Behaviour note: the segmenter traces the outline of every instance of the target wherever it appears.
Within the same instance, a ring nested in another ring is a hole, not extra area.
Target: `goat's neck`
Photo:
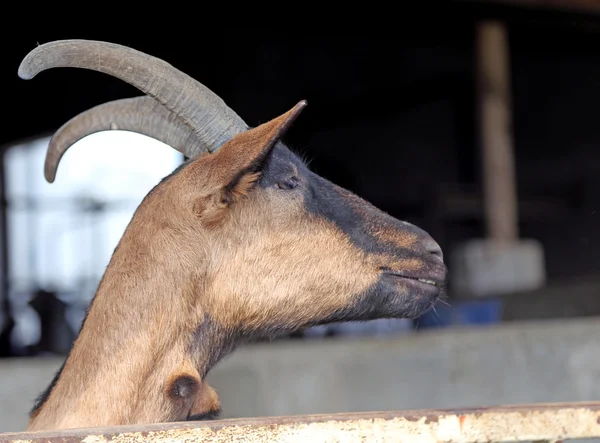
[[[103,278],[79,335],[56,383],[45,403],[36,412],[30,424],[29,430],[44,430],[92,426],[102,426],[183,419],[174,415],[172,406],[165,394],[169,378],[179,370],[193,368],[201,378],[221,356],[226,345],[211,326],[198,302],[202,297],[197,291],[201,283],[166,263],[153,263],[130,252],[128,256],[134,259],[125,263],[116,252]]]

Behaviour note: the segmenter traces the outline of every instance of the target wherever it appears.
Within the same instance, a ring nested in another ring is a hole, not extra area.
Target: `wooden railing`
[[[342,443],[367,442],[437,443],[442,442],[464,443],[487,442],[559,442],[573,439],[600,438],[600,402],[594,403],[573,403],[539,404],[455,410],[416,410],[388,412],[377,412],[219,420],[202,422],[185,422],[83,429],[47,432],[0,434],[0,442],[57,442],[119,443],[148,441],[154,443],[196,442],[211,443],[238,442],[258,443],[269,442],[304,442],[309,443],[332,442]]]

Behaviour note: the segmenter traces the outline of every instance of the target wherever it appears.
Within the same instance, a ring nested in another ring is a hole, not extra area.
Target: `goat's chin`
[[[404,318],[413,319],[422,315],[431,309],[445,293],[446,289],[445,283],[437,284],[389,274],[383,274],[376,284],[358,298],[354,308],[358,320],[370,320],[380,318]]]
[[[403,318],[414,319],[429,311],[438,301],[446,295],[446,282],[433,284],[403,277],[383,274],[376,283],[366,291],[354,297],[354,301],[346,307],[305,326],[314,326],[336,322],[355,321],[366,321],[384,318],[393,318],[398,319]]]

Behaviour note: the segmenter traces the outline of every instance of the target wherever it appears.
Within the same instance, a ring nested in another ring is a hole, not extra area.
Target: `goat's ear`
[[[266,123],[235,136],[224,145],[215,155],[215,160],[218,164],[218,170],[223,172],[224,200],[233,201],[237,197],[245,195],[259,176],[259,172],[263,163],[280,137],[282,137],[306,105],[306,101],[301,101],[293,108],[284,114]]]
[[[303,100],[286,113],[268,122],[237,135],[224,144],[216,153],[211,155],[209,159],[211,170],[216,172],[211,178],[218,182],[218,195],[212,195],[212,205],[205,206],[203,211],[204,215],[214,215],[221,209],[225,209],[232,203],[247,194],[260,177],[261,167],[278,140],[282,137],[307,104],[307,102]],[[208,206],[217,211],[207,211],[212,214],[206,214]]]

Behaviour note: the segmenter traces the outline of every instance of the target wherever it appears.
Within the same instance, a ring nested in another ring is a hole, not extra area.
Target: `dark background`
[[[38,26],[29,20],[26,9],[4,16],[0,78],[4,111],[0,145],[7,147],[24,139],[51,133],[79,112],[108,100],[139,95],[139,91],[115,78],[90,71],[67,69],[50,70],[27,82],[16,77],[19,62],[38,43],[67,38],[86,38],[120,43],[162,58],[213,89],[253,127],[286,111],[303,98],[310,103],[288,138],[290,145],[308,159],[313,170],[356,193],[395,216],[418,224],[431,232],[445,250],[466,239],[484,236],[475,94],[475,25],[486,18],[505,21],[509,33],[514,135],[518,183],[521,236],[540,240],[545,249],[549,288],[569,286],[572,290],[506,298],[504,319],[590,315],[600,315],[600,304],[593,290],[579,290],[578,283],[600,280],[600,193],[600,12],[589,9],[522,6],[527,2],[449,1],[398,4],[397,12],[381,10],[378,18],[348,22],[341,14],[317,32],[307,21],[300,25],[284,22],[301,13],[321,17],[322,10],[289,4],[287,13],[261,23],[247,18],[246,27],[223,28],[214,21],[228,21],[226,17],[173,4],[170,11],[187,16],[193,25],[176,23],[156,7],[149,16],[125,19],[119,6],[90,5],[90,11],[69,11],[84,18],[54,22],[37,9]],[[116,20],[100,25],[89,22],[98,9]],[[10,16],[20,26],[17,32],[10,28]],[[3,228],[3,244],[10,240],[10,232]],[[4,250],[3,270],[9,267]],[[4,278],[4,292],[11,283]]]

